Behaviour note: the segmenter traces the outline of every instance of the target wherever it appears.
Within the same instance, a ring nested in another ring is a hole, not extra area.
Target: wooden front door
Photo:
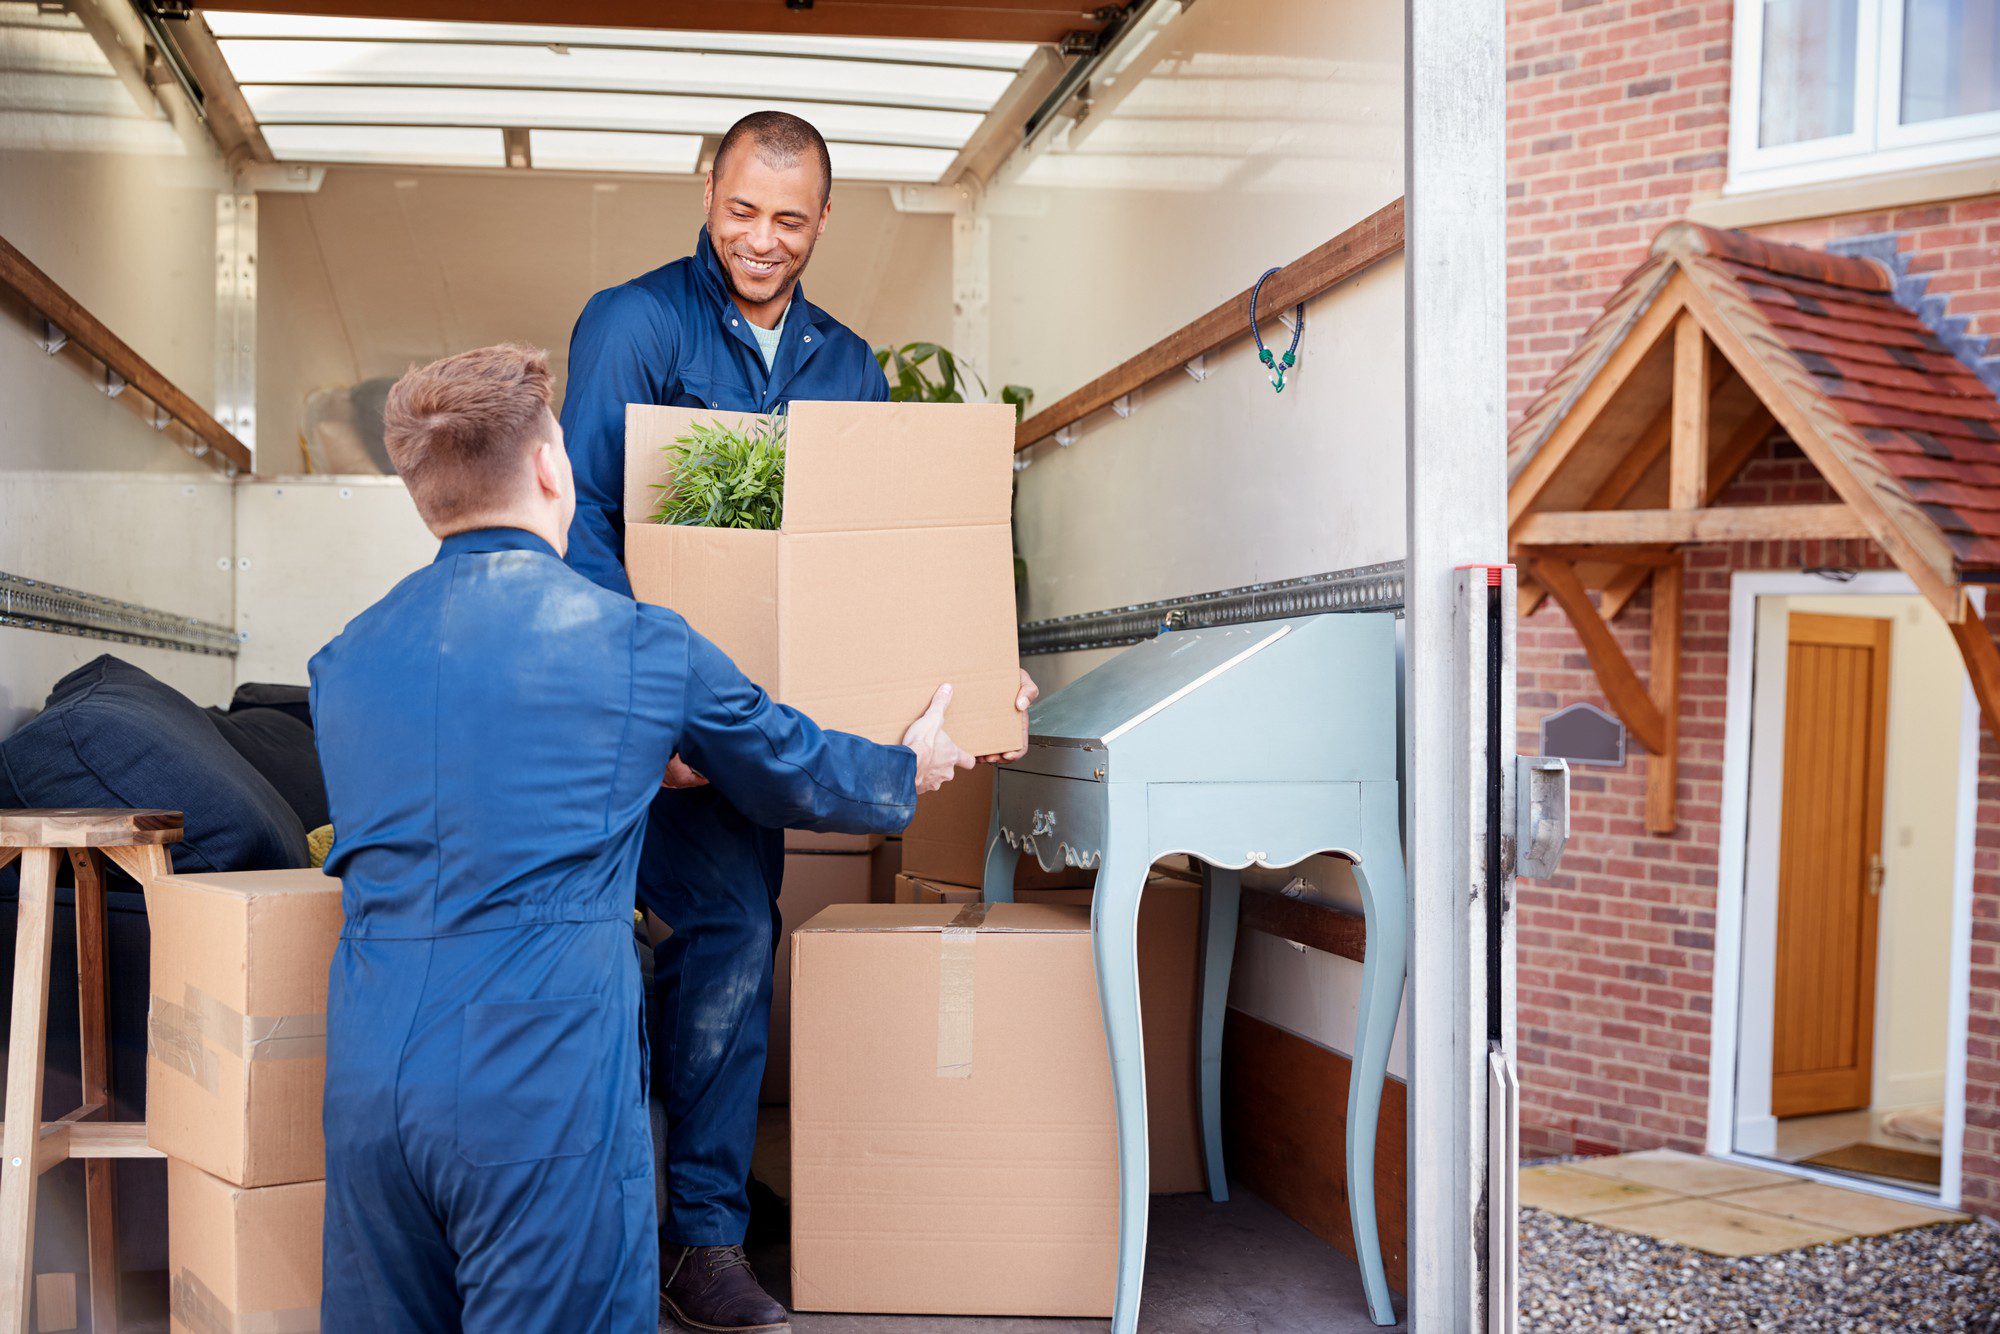
[[[1891,621],[1881,619],[1793,612],[1790,616],[1778,887],[1772,1106],[1774,1116],[1785,1117],[1866,1107],[1870,1102],[1887,699]]]

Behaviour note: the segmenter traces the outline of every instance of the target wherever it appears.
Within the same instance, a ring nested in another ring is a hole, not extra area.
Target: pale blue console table
[[[1097,977],[1113,1072],[1120,1161],[1119,1263],[1113,1334],[1136,1334],[1148,1223],[1149,1165],[1137,958],[1137,913],[1149,870],[1158,858],[1186,853],[1205,863],[1205,936],[1199,1043],[1201,1120],[1211,1196],[1227,1199],[1219,1120],[1222,1031],[1237,927],[1241,867],[1287,867],[1324,851],[1350,860],[1364,900],[1366,947],[1347,1113],[1346,1160],[1350,1214],[1370,1315],[1379,1326],[1394,1322],[1375,1218],[1374,1167],[1378,1110],[1406,974],[1408,914],[1401,842],[1397,749],[1398,674],[1394,616],[1389,613],[1338,613],[1168,633],[1124,652],[1039,704],[1031,713],[1029,753],[999,771],[983,893],[989,901],[1011,900],[1016,859],[1025,852],[1050,871],[1065,865],[1098,868],[1091,920]]]

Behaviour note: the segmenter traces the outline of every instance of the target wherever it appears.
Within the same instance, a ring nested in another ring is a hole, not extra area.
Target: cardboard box
[[[257,1188],[242,1188],[213,1176],[182,1160],[168,1162],[168,1237],[170,1284],[170,1329],[177,1334],[203,1334],[255,1330],[300,1334],[319,1329],[322,1270],[322,1221],[325,1199],[324,1182],[311,1181]]]
[[[889,839],[870,851],[870,901],[884,903],[895,901],[895,881],[901,870],[902,846],[899,839]]]
[[[793,931],[833,904],[868,903],[871,893],[872,857],[864,853],[787,853],[779,904],[783,931],[777,946],[765,1074],[760,1088],[760,1102],[767,1105],[783,1105],[789,1096],[792,1037],[790,1014],[792,988],[790,964]]]
[[[787,852],[870,852],[885,841],[885,836],[878,834],[841,834],[789,829],[784,831],[784,847]]]
[[[342,925],[340,882],[313,869],[167,876],[154,881],[147,894],[151,934],[151,993],[148,1022],[147,1119],[149,1145],[238,1186],[259,1187],[323,1177],[322,1100],[325,1072],[328,971]]]
[[[839,905],[821,913],[793,935],[792,1290],[795,1309],[875,1313],[1105,1317],[1112,1311],[1118,1220],[1116,1146],[1109,1064],[1099,1014],[1086,910],[1018,902],[993,905]]]
[[[1208,1189],[1199,1125],[1198,1044],[1202,926],[1199,886],[1156,873],[1151,879],[1141,905],[1139,950],[1142,1022],[1146,1061],[1151,1192],[1155,1194],[1193,1193]],[[981,901],[980,890],[902,875],[897,876],[897,903],[961,904]],[[1017,901],[1087,907],[1093,898],[1091,889],[1016,890]]]
[[[824,725],[893,744],[927,705],[940,682],[955,685],[946,730],[971,753],[996,753],[1018,744],[1020,724],[1014,705],[1019,685],[1010,516],[1015,413],[1008,405],[794,402],[788,410],[783,515],[778,532],[655,524],[660,487],[672,485],[667,447],[698,421],[751,422],[755,415],[644,405],[628,406],[625,480],[626,564],[636,598],[673,608],[732,657],[748,677]]]
[[[994,796],[995,767],[983,764],[970,771],[962,771],[940,789],[919,798],[914,817],[903,833],[903,872],[927,880],[958,885],[982,884]],[[1023,856],[1017,860],[1016,888],[1051,888],[1086,887],[1094,881],[1094,872],[1069,867],[1045,872],[1034,858]]]

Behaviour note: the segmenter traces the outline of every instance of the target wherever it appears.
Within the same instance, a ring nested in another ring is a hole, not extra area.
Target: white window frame
[[[1766,147],[1760,144],[1763,0],[1738,0],[1734,7],[1728,194],[1780,189],[2000,157],[2000,111],[1977,113],[1910,125],[1900,124],[1905,0],[1858,0],[1854,101],[1856,124],[1851,133],[1800,143]]]

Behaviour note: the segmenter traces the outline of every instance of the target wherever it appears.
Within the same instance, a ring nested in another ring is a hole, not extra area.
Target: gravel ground
[[[1521,1330],[1530,1331],[1762,1331],[1902,1334],[1906,1331],[1963,1331],[1967,1334],[2000,1334],[2000,1227],[1979,1223],[1936,1226],[1759,1257],[1728,1259],[1524,1207],[1520,1213]]]

